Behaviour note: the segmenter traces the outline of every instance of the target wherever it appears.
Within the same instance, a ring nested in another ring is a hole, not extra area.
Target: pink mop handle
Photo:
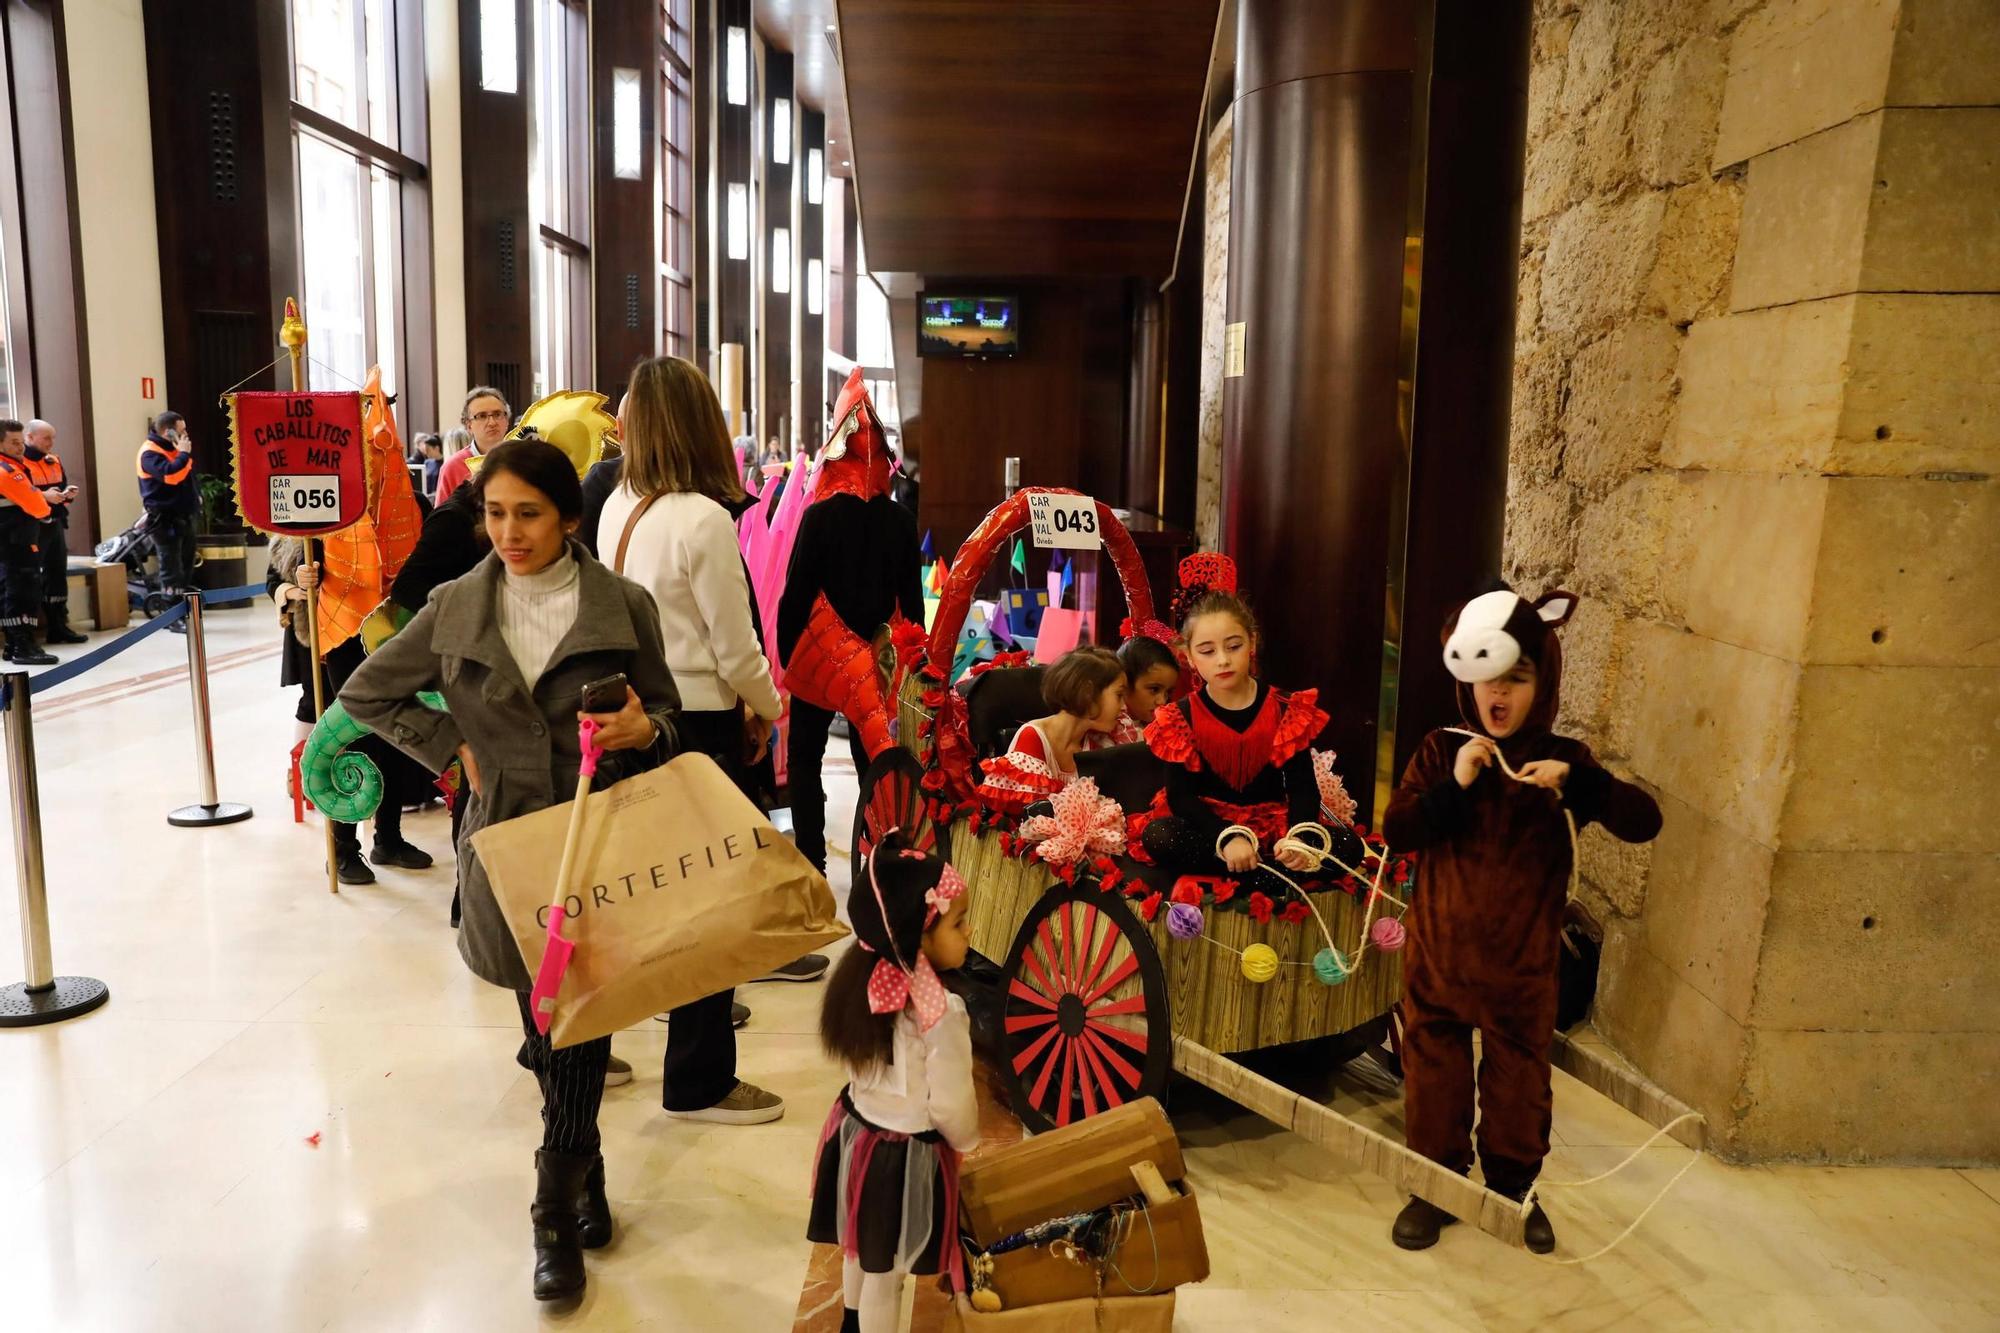
[[[580,763],[577,791],[566,836],[548,918],[547,941],[541,965],[530,989],[531,1012],[539,1032],[546,1035],[552,1022],[556,996],[576,945],[561,933],[567,914],[565,902],[567,887],[572,875],[587,799],[602,750],[594,741],[599,725],[586,717],[579,722]]]

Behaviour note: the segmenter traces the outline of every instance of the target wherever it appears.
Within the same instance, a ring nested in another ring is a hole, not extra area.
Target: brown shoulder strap
[[[628,545],[634,530],[641,519],[659,497],[659,493],[655,493],[640,500],[626,521],[616,549],[612,567],[614,573],[622,574]]]

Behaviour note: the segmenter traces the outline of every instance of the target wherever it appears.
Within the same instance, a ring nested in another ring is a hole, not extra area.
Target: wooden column
[[[1416,42],[1409,6],[1394,0],[1325,5],[1315,0],[1240,0],[1227,321],[1242,331],[1242,372],[1223,381],[1223,538],[1252,600],[1263,609],[1262,675],[1289,687],[1317,686],[1334,717],[1328,735],[1349,790],[1366,805],[1374,780],[1391,498],[1403,459],[1397,424],[1399,347]]]
[[[69,112],[70,86],[62,10],[56,0],[7,0],[5,90],[16,123],[8,147],[19,152],[6,166],[27,186],[21,199],[10,190],[0,194],[9,240],[5,261],[19,266],[27,308],[11,312],[17,388],[26,390],[33,414],[58,426],[58,453],[72,482],[83,490],[73,506],[67,536],[71,552],[86,553],[98,538],[97,482],[82,277]],[[106,424],[111,430],[132,433],[136,451],[138,420]]]
[[[753,332],[751,256],[757,243],[756,220],[748,199],[753,167],[754,70],[747,52],[741,77],[746,97],[741,105],[729,101],[729,30],[740,29],[747,42],[752,36],[749,0],[716,0],[712,75],[714,124],[713,203],[715,252],[712,306],[712,350],[731,343],[744,349],[746,371]],[[729,222],[731,185],[744,188],[744,249],[732,255]],[[746,391],[741,400],[746,408],[754,401]]]
[[[825,390],[824,351],[826,339],[825,304],[829,282],[825,269],[825,116],[821,111],[805,110],[800,116],[800,151],[796,165],[800,180],[795,241],[798,257],[798,328],[794,418],[796,439],[804,447],[816,449],[824,441],[829,425],[825,418],[830,397]],[[820,154],[817,181],[812,177],[814,153]],[[813,263],[821,265],[816,285],[813,279]]]
[[[1531,19],[1529,0],[1439,0],[1430,80],[1423,227],[1419,363],[1412,417],[1412,444],[1397,716],[1392,718],[1397,773],[1430,728],[1457,723],[1454,685],[1435,646],[1444,617],[1499,571],[1504,529]]]
[[[792,404],[794,305],[799,294],[796,203],[798,116],[793,84],[793,57],[773,48],[766,53],[761,101],[761,139],[754,152],[761,178],[762,221],[753,242],[761,248],[762,285],[758,294],[760,363],[757,375],[756,437],[759,448],[775,436],[788,454],[794,444]],[[785,248],[778,248],[782,230]],[[785,160],[777,158],[782,144]]]
[[[526,0],[514,0],[517,29],[515,93],[483,90],[480,35],[482,0],[459,0],[460,93],[463,134],[462,156],[467,362],[471,380],[498,388],[517,412],[529,405],[532,382],[532,240],[529,201],[529,99],[532,94],[528,57],[533,45]],[[455,424],[456,402],[439,405],[444,424]]]
[[[290,75],[284,13],[250,0],[223,0],[191,8],[151,0],[143,7],[148,67],[174,74],[149,83],[166,363],[165,406],[187,416],[199,470],[229,476],[227,418],[218,396],[269,359],[283,293],[274,284],[274,269],[295,290],[295,197],[289,123]],[[284,371],[278,369],[252,380],[248,388],[277,388]],[[139,423],[105,423],[108,428],[133,432]]]
[[[661,211],[658,186],[661,100],[659,52],[663,34],[662,12],[656,2],[594,5],[590,27],[593,122],[592,175],[592,231],[595,386],[618,402],[634,365],[657,351]],[[638,77],[637,176],[620,177],[617,170],[618,70]]]

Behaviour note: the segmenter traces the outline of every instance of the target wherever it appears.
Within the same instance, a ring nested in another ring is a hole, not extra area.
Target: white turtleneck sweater
[[[552,563],[534,574],[518,575],[506,570],[498,587],[496,611],[501,634],[531,693],[561,641],[576,621],[579,607],[579,565],[567,549]]]

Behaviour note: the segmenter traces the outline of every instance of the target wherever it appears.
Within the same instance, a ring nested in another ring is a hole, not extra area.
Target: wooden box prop
[[[1168,1185],[1170,1200],[1131,1214],[1103,1275],[1102,1296],[1122,1298],[1158,1295],[1184,1284],[1205,1281],[1210,1270],[1197,1199],[1183,1181]],[[1022,1248],[993,1257],[989,1283],[1007,1310],[1074,1300],[1088,1301],[1100,1293],[1096,1269],[1090,1261],[1074,1262],[1044,1246]]]
[[[944,1327],[948,1333],[1173,1333],[1176,1299],[1172,1290],[1158,1295],[1101,1300],[1083,1299],[989,1313],[974,1311],[965,1295],[957,1296],[947,1311]]]
[[[1144,1098],[976,1159],[966,1164],[960,1182],[963,1218],[974,1240],[983,1248],[1003,1238],[1050,1219],[1105,1207],[1137,1192],[1131,1168],[1139,1162],[1152,1162],[1166,1181],[1180,1181],[1186,1173],[1178,1138],[1156,1100]]]
[[[272,535],[311,537],[349,527],[365,514],[368,500],[367,454],[362,435],[362,395],[358,392],[241,392],[228,396],[234,484],[239,511],[249,527]]]

